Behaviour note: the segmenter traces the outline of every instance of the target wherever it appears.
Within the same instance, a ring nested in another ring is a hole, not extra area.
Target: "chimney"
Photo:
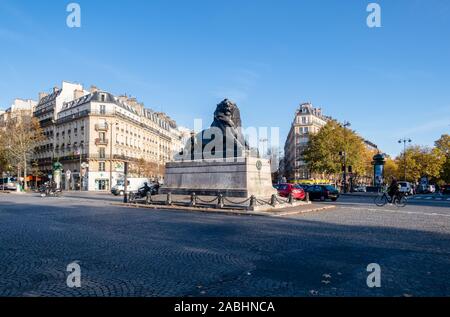
[[[98,91],[98,88],[96,86],[92,85],[91,84],[90,90],[89,88],[90,93],[94,93]]]
[[[74,99],[78,99],[84,96],[84,92],[85,91],[76,89],[74,92]]]
[[[44,92],[39,92],[39,101],[40,101],[47,96],[48,96],[48,94]]]

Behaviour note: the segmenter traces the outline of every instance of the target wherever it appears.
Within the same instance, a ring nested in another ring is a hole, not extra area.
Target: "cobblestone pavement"
[[[34,195],[6,195],[0,195],[0,296],[413,296],[450,295],[450,279],[447,274],[450,263],[450,205],[430,205],[411,204],[401,210],[391,206],[381,208],[374,206],[368,198],[344,197],[333,210],[282,218],[254,217],[123,208],[92,196],[74,195],[61,198],[41,198]],[[66,265],[77,260],[81,267],[82,288],[72,289],[66,286]],[[368,273],[365,269],[369,263],[378,263],[381,267],[381,288],[369,289],[366,283]]]

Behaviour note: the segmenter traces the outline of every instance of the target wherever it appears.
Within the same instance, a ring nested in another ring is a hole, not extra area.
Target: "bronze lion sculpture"
[[[185,148],[180,154],[183,159],[192,160],[226,158],[243,156],[244,152],[249,149],[242,132],[242,126],[239,108],[232,101],[225,99],[217,105],[214,115],[214,119],[210,128],[204,130],[192,137],[187,143]]]

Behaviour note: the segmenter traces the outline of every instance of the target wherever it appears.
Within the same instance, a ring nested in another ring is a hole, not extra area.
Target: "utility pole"
[[[398,141],[399,144],[403,143],[404,147],[404,153],[403,151],[404,159],[404,181],[406,181],[407,173],[407,169],[406,152],[406,144],[412,142],[412,140],[408,138],[409,139],[403,138]]]
[[[347,193],[347,147],[348,149],[347,142],[347,127],[349,127],[351,126],[350,122],[345,121],[343,125],[344,129],[344,143],[345,151],[343,151],[344,163],[343,179],[344,189],[344,193]]]

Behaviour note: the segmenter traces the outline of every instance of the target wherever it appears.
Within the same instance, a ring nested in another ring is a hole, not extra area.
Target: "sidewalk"
[[[222,209],[202,207],[196,207],[173,205],[150,205],[131,203],[111,203],[111,205],[120,206],[131,208],[135,208],[157,210],[163,211],[194,212],[214,213],[218,214],[233,215],[258,216],[275,217],[282,217],[306,213],[322,211],[332,209],[336,207],[335,205],[323,206],[315,205],[311,204],[303,205],[281,209],[275,209],[271,211],[252,211],[232,209]]]
[[[374,197],[378,195],[380,193],[376,192],[354,192],[352,193],[343,193],[339,194],[342,196],[359,197]]]

